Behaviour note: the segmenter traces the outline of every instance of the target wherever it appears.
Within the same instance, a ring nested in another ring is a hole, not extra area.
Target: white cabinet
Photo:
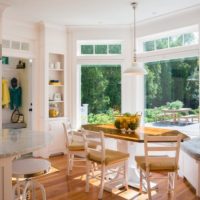
[[[57,118],[57,120],[49,120],[48,123],[48,130],[49,132],[52,136],[52,140],[50,144],[48,146],[48,156],[54,155],[62,153],[66,153],[66,140],[64,130],[62,124],[64,121],[65,123],[65,119]]]
[[[181,158],[182,162],[180,166],[181,172],[182,172],[181,176],[185,177],[191,185],[195,188],[197,197],[200,197],[200,161],[193,158],[188,154],[182,151],[181,152]]]

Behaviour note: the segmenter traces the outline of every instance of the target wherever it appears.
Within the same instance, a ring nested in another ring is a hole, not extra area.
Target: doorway
[[[32,129],[32,64],[32,60],[28,59],[13,57],[7,57],[3,56],[2,59],[2,128],[12,128],[16,129],[21,128],[27,128]]]

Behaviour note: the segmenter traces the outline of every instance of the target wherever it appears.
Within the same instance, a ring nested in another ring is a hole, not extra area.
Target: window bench
[[[194,138],[190,140],[186,141],[181,144],[181,150],[182,163],[180,164],[184,165],[179,167],[182,168],[182,173],[183,175],[196,190],[196,195],[200,197],[200,137],[196,138]]]

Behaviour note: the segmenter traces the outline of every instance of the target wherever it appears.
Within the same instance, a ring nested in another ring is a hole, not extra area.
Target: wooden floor
[[[46,190],[47,196],[47,200],[97,200],[98,194],[98,189],[97,184],[98,182],[94,180],[90,186],[90,192],[88,193],[85,192],[85,182],[84,180],[85,176],[84,168],[74,168],[71,176],[66,176],[66,156],[58,156],[50,158],[52,166],[59,170],[59,171],[48,174],[37,179],[39,181],[44,185]],[[117,192],[117,194],[114,194],[104,191],[103,199],[110,200],[143,200],[148,199],[146,194],[140,195],[138,194],[138,190],[131,188],[127,191],[122,190]],[[200,198],[195,197],[194,191],[187,182],[180,178],[178,179],[176,191],[177,200],[200,200]],[[166,187],[167,179],[158,179],[155,181],[159,183],[158,191],[152,191],[153,200],[166,200],[171,198],[166,195]],[[163,175],[154,174],[153,176],[162,177]]]

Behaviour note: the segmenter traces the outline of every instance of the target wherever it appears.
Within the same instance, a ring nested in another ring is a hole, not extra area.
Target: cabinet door
[[[66,146],[66,140],[63,127],[62,125],[62,121],[49,121],[48,127],[49,131],[52,135],[52,141],[50,145],[49,143],[48,150],[49,155],[57,154],[62,153],[66,153],[66,149],[65,144]]]

